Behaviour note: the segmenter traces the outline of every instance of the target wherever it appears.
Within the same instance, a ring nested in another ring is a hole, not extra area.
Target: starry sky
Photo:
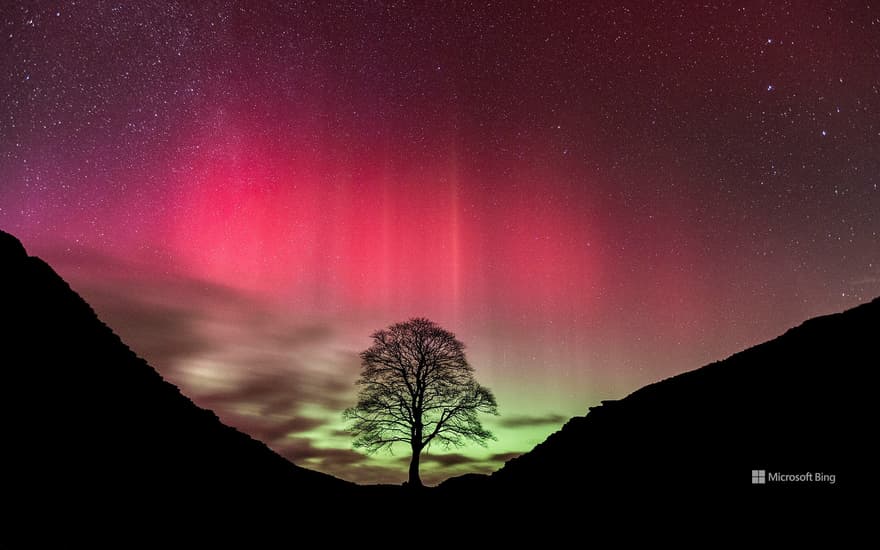
[[[371,331],[414,316],[428,316],[463,340],[479,380],[498,397],[501,416],[484,420],[499,438],[486,448],[432,449],[423,460],[423,479],[432,483],[463,472],[489,472],[603,399],[619,398],[647,383],[700,366],[776,335],[809,317],[844,309],[880,295],[880,6],[870,2],[468,2],[76,1],[3,2],[0,11],[0,226],[54,266],[126,342],[190,397],[299,464],[359,482],[401,482],[406,476],[406,452],[368,457],[352,450],[340,412],[354,403],[359,351],[367,348]]]

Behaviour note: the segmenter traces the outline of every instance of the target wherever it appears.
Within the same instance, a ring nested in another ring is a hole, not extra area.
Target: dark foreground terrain
[[[282,535],[285,529],[330,517],[346,525],[379,518],[431,514],[466,506],[498,514],[569,507],[572,499],[595,503],[616,495],[696,495],[715,502],[760,491],[809,493],[840,491],[860,484],[855,457],[865,456],[868,434],[867,399],[861,397],[869,372],[879,365],[876,340],[880,333],[880,299],[840,314],[813,319],[777,338],[714,364],[647,386],[618,401],[608,401],[571,421],[532,451],[513,460],[491,476],[464,476],[417,494],[395,487],[361,487],[293,465],[256,440],[221,423],[212,412],[199,408],[123,343],[42,259],[29,257],[17,239],[0,231],[0,276],[3,446],[0,479],[6,511],[0,525],[7,537],[34,540],[66,533],[73,538],[107,532],[107,525],[147,533],[168,525],[217,536],[233,526],[263,525],[262,536]],[[752,485],[753,469],[767,472],[833,474],[836,482]],[[27,525],[36,519],[47,529],[34,531]]]

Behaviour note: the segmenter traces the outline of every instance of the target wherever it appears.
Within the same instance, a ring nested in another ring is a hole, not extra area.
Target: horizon
[[[3,59],[6,99],[0,102],[0,228],[20,238],[30,254],[44,258],[127,344],[188,396],[299,465],[360,483],[398,483],[405,479],[407,452],[366,456],[352,449],[341,415],[355,400],[359,360],[372,332],[415,316],[429,317],[462,340],[478,381],[496,392],[501,417],[483,419],[499,440],[424,456],[423,478],[430,484],[467,472],[489,473],[604,399],[618,399],[646,384],[705,365],[767,340],[814,316],[846,310],[880,295],[878,147],[880,100],[874,77],[880,46],[871,30],[878,17],[846,3],[801,7],[797,18],[778,5],[753,13],[749,9],[692,2],[673,8],[630,9],[613,1],[583,6],[437,8],[354,6],[298,10],[232,1],[213,8],[150,2],[118,9],[88,1],[42,9],[17,2],[2,16],[10,45]]]

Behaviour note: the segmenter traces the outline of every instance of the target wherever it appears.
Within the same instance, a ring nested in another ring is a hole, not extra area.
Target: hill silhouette
[[[880,325],[880,298],[845,312],[811,319],[781,336],[720,361],[647,386],[618,401],[605,401],[582,417],[576,417],[528,453],[511,460],[489,477],[448,480],[442,487],[453,496],[477,489],[497,493],[498,502],[510,502],[509,495],[528,496],[550,506],[562,495],[591,495],[592,499],[616,493],[671,494],[712,494],[716,503],[721,496],[759,490],[798,495],[808,490],[837,490],[859,484],[856,457],[866,457],[867,397],[861,397],[867,372],[877,367],[877,338]],[[766,481],[766,472],[834,474],[835,482],[777,483]],[[752,470],[765,470],[765,484],[752,485]]]
[[[214,413],[198,407],[131,350],[96,315],[90,307],[43,260],[28,256],[22,244],[10,234],[0,232],[0,303],[2,307],[2,397],[0,403],[4,423],[2,464],[2,491],[7,510],[15,510],[3,518],[14,526],[17,513],[22,518],[84,518],[125,520],[135,524],[149,523],[154,516],[173,517],[176,511],[190,518],[208,515],[218,517],[259,514],[286,501],[314,501],[348,494],[353,484],[296,466],[249,436],[221,423]]]

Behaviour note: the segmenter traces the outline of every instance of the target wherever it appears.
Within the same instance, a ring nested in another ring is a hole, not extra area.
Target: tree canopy
[[[466,359],[463,344],[450,332],[425,318],[414,318],[378,331],[372,335],[373,345],[360,354],[363,369],[357,384],[361,386],[357,404],[344,412],[344,417],[351,422],[349,428],[355,436],[354,445],[371,453],[401,443],[409,445],[412,452],[409,471],[409,484],[420,487],[419,458],[423,449],[435,443],[445,447],[460,446],[470,440],[483,445],[495,436],[482,425],[478,417],[479,413],[497,414],[497,404],[492,391],[476,382],[473,369]]]

